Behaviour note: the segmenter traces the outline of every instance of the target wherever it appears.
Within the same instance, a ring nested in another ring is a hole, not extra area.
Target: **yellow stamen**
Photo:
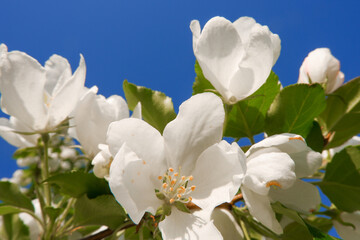
[[[158,176],[158,179],[161,180],[162,180],[162,176]]]
[[[172,172],[175,170],[173,168],[169,168],[169,171]]]
[[[301,141],[305,142],[303,138],[301,137],[290,137],[289,140],[301,140]]]
[[[177,194],[177,197],[180,198],[181,198],[181,194]]]
[[[191,185],[191,190],[194,191],[196,187],[194,184],[192,187]]]
[[[172,192],[173,191],[173,187],[170,187],[170,191]]]
[[[192,197],[187,198],[190,200],[188,201],[192,201]]]
[[[182,176],[181,179],[183,182],[185,180],[185,176]]]
[[[146,163],[147,162],[143,160],[142,163],[143,164],[145,165]]]
[[[178,175],[178,173],[173,173],[175,174],[173,175],[177,177]]]
[[[167,183],[163,183],[162,187],[164,188],[164,189],[168,187],[168,184]]]
[[[170,204],[174,203],[176,201],[172,198],[169,200]]]
[[[270,181],[266,183],[266,187],[275,186],[282,188],[281,184],[277,181],[273,180],[275,181]]]
[[[190,176],[189,179],[191,182],[193,180],[193,176]]]
[[[171,181],[171,185],[174,186],[176,182],[176,179],[175,179]]]

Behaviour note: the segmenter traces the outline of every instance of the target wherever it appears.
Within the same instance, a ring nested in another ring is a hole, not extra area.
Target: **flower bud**
[[[344,74],[340,70],[340,61],[333,56],[328,48],[317,48],[308,54],[308,55],[304,60],[299,70],[299,76],[298,83],[318,83],[324,86],[326,94],[330,94],[340,87],[344,81]]]

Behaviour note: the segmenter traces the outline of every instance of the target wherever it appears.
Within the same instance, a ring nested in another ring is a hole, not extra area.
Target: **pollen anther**
[[[270,181],[266,183],[266,187],[275,186],[279,187],[280,189],[282,187],[280,183],[279,182],[274,180],[275,181]]]

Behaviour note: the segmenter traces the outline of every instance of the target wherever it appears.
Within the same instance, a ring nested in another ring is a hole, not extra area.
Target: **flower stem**
[[[43,158],[42,165],[42,181],[43,181],[49,178],[49,170],[48,155],[48,151],[49,137],[48,133],[45,133],[41,135],[44,146]],[[51,197],[50,186],[48,182],[43,182],[45,199],[45,203],[46,207],[51,206]]]
[[[244,221],[240,220],[240,225],[244,234],[245,239],[247,240],[251,240],[250,236],[249,235],[246,227]]]

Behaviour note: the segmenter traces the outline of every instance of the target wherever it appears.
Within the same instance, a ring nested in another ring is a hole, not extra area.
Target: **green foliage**
[[[332,160],[327,166],[325,176],[322,182],[317,183],[321,189],[336,206],[339,209],[345,211],[352,212],[356,210],[360,210],[360,175],[359,171],[360,167],[360,147],[348,147],[343,150],[335,155]]]
[[[75,223],[79,226],[88,225],[105,225],[114,230],[122,224],[123,224],[127,214],[111,194],[97,196],[96,198],[90,199],[85,195],[84,195],[77,200],[75,205],[74,218]]]
[[[342,144],[352,137],[360,132],[360,87],[360,77],[358,77],[348,82],[339,88],[333,93],[329,95],[326,101],[328,106],[326,108],[319,117],[319,120],[325,134],[332,134],[326,147],[327,149],[336,147]]]
[[[320,125],[315,121],[313,121],[313,124],[305,140],[306,140],[307,145],[315,151],[316,151],[321,153],[323,150],[325,141],[323,136],[322,133]]]
[[[215,89],[211,83],[207,80],[203,74],[202,70],[198,62],[196,60],[195,65],[195,72],[196,74],[195,81],[193,84],[192,89],[193,87],[193,91],[192,95],[193,95],[204,92],[210,90],[215,90]]]
[[[18,216],[18,215],[9,214],[3,216],[3,226],[0,226],[2,231],[1,230],[2,236],[1,236],[3,240],[30,240],[28,227],[24,224]]]
[[[125,235],[125,239],[128,240],[132,240],[149,239],[154,239],[150,230],[144,227],[143,227],[137,231],[137,227],[135,226],[127,229],[126,228]],[[140,238],[140,233],[142,236],[142,238]],[[158,239],[162,239],[160,238],[155,238]]]
[[[238,138],[246,137],[251,138],[255,135],[260,133],[264,131],[265,119],[266,114],[271,104],[280,90],[280,85],[278,77],[274,72],[271,72],[265,84],[260,87],[256,92],[246,99],[238,102],[232,106],[230,112],[229,111],[224,135],[229,137]]]
[[[0,215],[4,215],[9,214],[19,213],[22,212],[22,209],[17,207],[5,205],[1,205],[3,206],[0,206]]]
[[[141,103],[142,115],[143,119],[151,125],[162,133],[164,129],[168,122],[172,121],[176,116],[171,98],[167,96],[163,93],[158,91],[154,91],[148,88],[129,83],[126,79],[123,84],[123,88],[128,105],[130,110],[133,110],[139,101]]]
[[[318,84],[306,85],[308,84],[295,84],[284,88],[272,103],[266,117],[265,129],[267,134],[271,135],[283,133],[294,133],[306,137],[312,128],[314,118],[318,116],[324,109],[326,105],[325,100],[325,96],[323,88]]]
[[[78,171],[77,172],[65,173],[61,173],[51,177],[44,181],[50,182],[49,183],[58,185],[60,188],[60,192],[73,197],[77,198],[86,193],[89,198],[93,198],[100,195],[105,194],[110,194],[110,190],[108,184],[106,180],[97,178],[93,173],[86,173]]]
[[[2,201],[6,204],[15,207],[26,209],[34,212],[34,208],[32,204],[30,199],[20,192],[19,187],[16,185],[12,183],[8,182],[0,182],[0,201]]]
[[[51,221],[55,221],[56,218],[60,215],[63,210],[63,209],[51,207],[45,207],[45,213],[50,217]]]

